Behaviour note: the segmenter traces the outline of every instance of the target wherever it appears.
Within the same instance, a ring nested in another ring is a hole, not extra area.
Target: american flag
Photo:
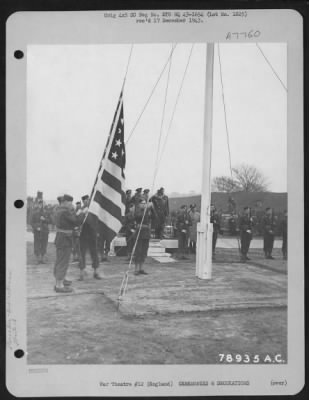
[[[125,178],[124,170],[126,162],[125,146],[124,141],[124,125],[123,102],[123,94],[121,92],[106,146],[91,195],[87,218],[87,223],[99,232],[105,240],[111,241],[118,233],[122,225],[122,219],[125,209],[125,194],[124,190]]]

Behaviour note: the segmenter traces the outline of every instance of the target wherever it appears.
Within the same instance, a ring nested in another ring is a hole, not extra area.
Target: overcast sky
[[[38,190],[44,191],[44,199],[52,200],[65,192],[72,194],[76,200],[91,190],[103,151],[123,81],[131,46],[127,45],[32,45],[28,47],[27,58],[27,194],[34,196]],[[258,167],[268,179],[270,191],[286,192],[287,154],[286,144],[287,134],[287,93],[273,73],[255,44],[220,44],[222,69],[232,163],[233,167],[244,162]],[[153,188],[165,187],[167,192],[200,192],[201,184],[206,48],[205,44],[195,44],[181,94]],[[144,187],[152,188],[168,72],[167,68],[150,102],[126,147],[127,158],[126,175],[128,188]],[[134,45],[128,72],[124,94],[125,138],[129,135],[171,51],[171,44]],[[212,176],[229,175],[229,163],[217,49],[215,47],[214,82]],[[191,44],[177,44],[172,60],[161,143],[161,153],[179,87],[191,48]],[[287,79],[286,44],[259,44],[285,86]]]

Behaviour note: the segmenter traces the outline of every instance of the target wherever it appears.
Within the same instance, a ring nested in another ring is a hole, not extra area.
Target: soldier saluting
[[[241,261],[243,262],[247,262],[245,261],[250,260],[247,255],[248,251],[249,251],[250,243],[252,239],[252,223],[251,212],[250,208],[248,206],[244,207],[243,215],[240,217],[239,222],[240,237],[241,245]]]
[[[274,237],[275,223],[272,209],[268,207],[265,211],[265,214],[262,220],[263,233],[264,237],[264,248],[265,258],[268,259],[275,259],[272,257],[272,253],[274,242]]]

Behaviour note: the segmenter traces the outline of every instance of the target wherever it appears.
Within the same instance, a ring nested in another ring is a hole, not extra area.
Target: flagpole
[[[196,272],[196,276],[201,279],[211,279],[212,269],[212,236],[213,228],[210,222],[211,183],[211,163],[212,131],[213,105],[213,77],[214,55],[214,43],[207,43],[206,60],[205,96],[204,127],[203,158],[202,183],[201,204],[201,218],[197,228],[198,233],[197,240]]]

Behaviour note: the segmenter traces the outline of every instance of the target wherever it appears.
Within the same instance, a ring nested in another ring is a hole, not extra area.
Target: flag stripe
[[[104,163],[104,169],[120,181],[121,181],[122,183],[123,179],[121,172],[121,169],[108,159],[106,159]]]
[[[99,184],[97,186],[97,191],[98,191],[117,205],[124,211],[125,201],[125,193],[122,191],[118,192],[108,185],[101,180]],[[122,206],[123,203],[123,208]]]
[[[109,199],[103,195],[99,190],[95,194],[93,201],[97,203],[98,203],[102,210],[104,210],[111,215],[119,220],[121,220],[122,216],[122,212],[121,208],[114,203]]]
[[[122,182],[113,175],[106,170],[104,170],[102,175],[101,180],[106,184],[112,188],[120,194],[122,194]]]
[[[89,210],[89,214],[94,214],[99,220],[101,222],[105,223],[109,228],[115,232],[115,236],[118,233],[122,225],[120,221],[112,215],[107,212],[106,211],[101,209],[100,205],[97,202],[93,201]]]
[[[97,227],[99,232],[105,240],[107,240],[111,242],[116,235],[118,231],[116,232],[113,230],[105,223],[100,220],[97,215],[92,214],[88,214],[92,216],[94,220],[93,222]]]
[[[120,181],[108,172],[109,171],[104,170],[101,180],[101,184],[98,184],[97,189],[102,193],[108,197],[115,203],[121,203],[126,204],[126,196],[124,190],[122,190],[123,186],[123,182]]]

